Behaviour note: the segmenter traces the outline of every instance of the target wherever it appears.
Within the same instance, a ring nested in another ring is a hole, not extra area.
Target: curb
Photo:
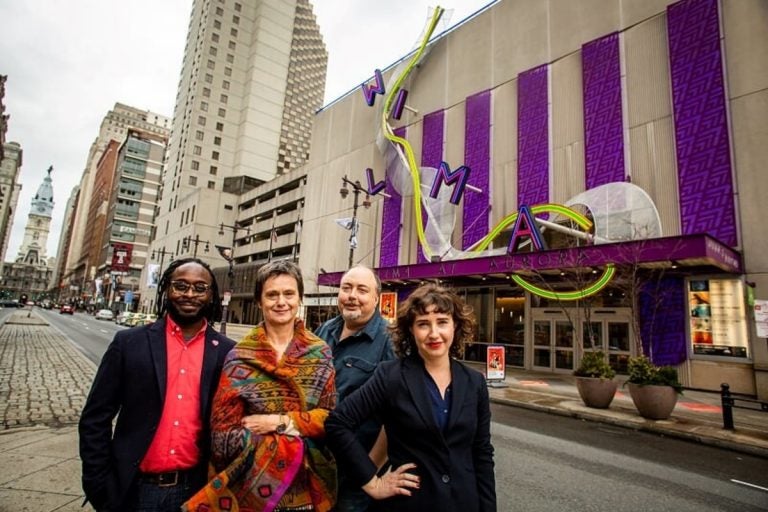
[[[527,402],[504,398],[491,397],[490,402],[502,405],[511,406],[599,423],[607,424],[637,431],[647,432],[710,446],[727,449],[733,451],[763,458],[768,459],[768,448],[762,447],[710,436],[668,428],[652,420],[647,420],[640,417],[635,421],[630,419],[618,418],[587,412],[540,404],[535,402]],[[620,414],[625,414],[615,410]]]

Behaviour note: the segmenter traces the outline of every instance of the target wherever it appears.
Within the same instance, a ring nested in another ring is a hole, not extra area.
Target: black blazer
[[[82,465],[82,482],[86,497],[96,509],[120,510],[128,491],[136,478],[140,464],[149,447],[161,417],[167,384],[167,356],[165,336],[166,322],[161,319],[152,324],[118,332],[103,357],[79,421],[80,454]],[[234,345],[233,341],[218,333],[209,325],[206,331],[201,380],[201,416],[205,428],[201,438],[201,472],[205,483],[205,471],[210,451],[209,421],[212,403],[225,357]],[[113,434],[112,423],[117,414],[117,420]]]
[[[356,441],[355,428],[369,417],[376,417],[384,424],[387,433],[389,462],[394,469],[409,461],[418,465],[413,471],[421,477],[420,488],[410,496],[397,496],[374,504],[374,509],[424,512],[430,510],[470,512],[496,511],[496,502],[493,451],[490,436],[490,411],[488,391],[484,377],[479,373],[456,361],[451,361],[452,386],[451,413],[445,433],[441,432],[435,419],[425,382],[425,370],[419,357],[411,356],[404,359],[381,363],[370,380],[333,410],[326,422],[326,436],[339,464],[349,469],[346,473],[360,477],[356,484],[363,486],[376,474],[376,468],[369,458],[366,450]]]

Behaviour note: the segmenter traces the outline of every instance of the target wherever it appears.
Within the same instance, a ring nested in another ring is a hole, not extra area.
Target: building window
[[[199,116],[198,119],[198,124],[201,126],[205,126],[206,124],[206,118],[203,116]]]
[[[229,90],[230,88],[230,82],[226,80],[222,81],[222,88],[226,90]]]
[[[214,28],[217,29],[221,29],[221,22],[218,20],[214,20]]]
[[[225,104],[227,104],[228,100],[228,96],[225,94],[221,94],[220,99],[221,102]]]
[[[215,138],[214,136],[214,145],[220,146],[221,144],[221,137],[216,136]]]
[[[217,54],[217,48],[213,46],[212,45],[209,49],[209,55],[214,56],[218,55]]]
[[[226,66],[224,72],[225,76],[231,76],[232,74],[232,68]]]
[[[226,61],[229,63],[233,63],[234,61],[234,55],[232,54],[227,54]]]
[[[200,107],[202,111],[208,111],[208,103],[205,101],[201,101]]]
[[[215,33],[213,33],[211,38],[213,42],[219,42],[219,34]],[[211,50],[214,52],[215,52],[215,48],[211,46]],[[210,53],[213,55],[216,55],[216,53]]]
[[[233,14],[232,21],[235,24],[239,24],[240,18],[239,16]]]
[[[213,175],[217,175],[217,166],[210,166],[210,174]]]
[[[230,34],[234,37],[237,37],[238,34],[238,30],[235,28],[231,28]]]
[[[207,63],[207,68],[211,70],[214,70],[215,68],[215,62],[212,60],[208,60]]]
[[[221,132],[222,131],[224,126],[222,122],[217,122],[216,125],[216,130]]]
[[[231,50],[235,50],[236,46],[236,45],[235,41],[229,41],[228,48]]]
[[[218,161],[219,157],[219,152],[217,151],[212,151],[211,159]]]
[[[197,177],[195,176],[189,176],[189,185],[192,186],[196,186],[197,184]]]
[[[201,155],[201,150],[203,149],[199,146],[194,146],[193,150],[193,154],[196,155]]]
[[[213,181],[208,181],[207,187],[210,189],[215,189],[215,182]]]
[[[225,117],[226,115],[226,109],[222,108],[219,108],[218,111],[218,116],[221,117]]]
[[[194,170],[199,170],[199,162],[195,160],[194,159],[191,163],[191,169]]]
[[[204,86],[202,93],[203,97],[207,97],[206,98],[210,97],[211,91],[211,89],[209,88],[205,88]]]
[[[213,75],[211,74],[206,74],[205,77],[205,82],[208,83],[212,83],[213,81]]]
[[[204,132],[200,130],[197,130],[196,133],[195,138],[200,141],[204,140]]]
[[[223,15],[224,11],[223,8],[219,7],[217,7],[215,11],[215,14],[219,16]]]
[[[240,12],[241,12],[242,6],[240,3],[236,2],[235,1],[234,7],[235,11]]]

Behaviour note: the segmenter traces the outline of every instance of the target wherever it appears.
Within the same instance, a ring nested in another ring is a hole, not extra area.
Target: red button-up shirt
[[[199,447],[198,443],[203,427],[201,415],[200,391],[205,335],[207,325],[205,321],[200,331],[189,340],[185,342],[181,329],[170,317],[166,316],[167,383],[164,403],[161,419],[152,442],[140,466],[141,471],[147,473],[160,473],[193,468],[199,461]]]

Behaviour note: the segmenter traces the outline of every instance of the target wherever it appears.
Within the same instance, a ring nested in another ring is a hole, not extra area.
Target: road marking
[[[768,492],[768,488],[749,483],[734,479],[729,480],[734,483],[754,488],[764,491]]]
[[[100,332],[107,334],[109,334],[107,330],[101,329],[100,328]]]

